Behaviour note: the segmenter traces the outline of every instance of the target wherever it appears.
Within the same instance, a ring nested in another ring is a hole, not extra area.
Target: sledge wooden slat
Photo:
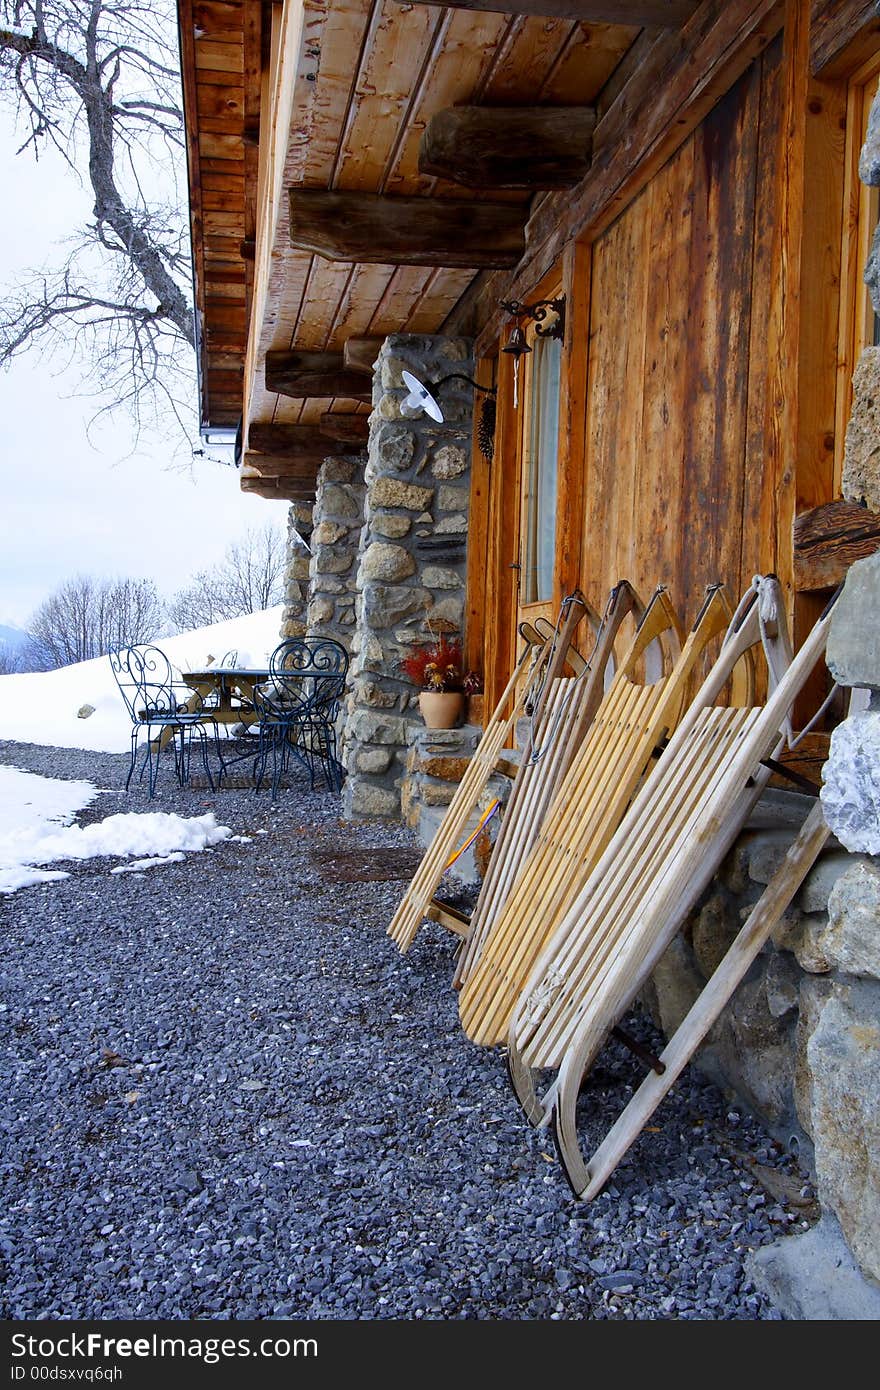
[[[409,949],[423,921],[435,890],[464,830],[467,820],[488,780],[530,693],[539,678],[541,657],[549,644],[537,650],[531,644],[527,644],[482,736],[464,777],[458,786],[436,833],[388,927],[388,933],[404,953]],[[530,656],[536,656],[531,671],[525,669]]]
[[[651,1070],[587,1164],[588,1184],[583,1196],[589,1201],[598,1194],[694,1054],[783,915],[831,835],[823,817],[821,804],[817,802],[752,912],[661,1055],[662,1075]]]
[[[428,849],[388,928],[388,933],[404,952],[409,949],[421,923],[427,917],[434,893],[447,867],[449,859],[462,839],[467,821],[498,762],[523,711],[532,704],[532,718],[540,720],[547,697],[573,648],[572,642],[576,628],[588,611],[588,604],[577,590],[564,603],[557,628],[543,643],[534,630],[523,628],[526,645],[520,660],[481,738],[477,748]],[[534,656],[532,667],[517,693],[521,673],[530,653]],[[436,904],[443,912],[444,904]]]
[[[508,1065],[515,1089],[532,1124],[554,1123],[559,1151],[570,1185],[580,1197],[591,1182],[577,1142],[576,1106],[583,1079],[608,1034],[629,1007],[735,839],[771,774],[760,760],[779,753],[794,700],[824,649],[830,618],[828,610],[792,661],[778,581],[762,580],[745,618],[732,625],[718,658],[667,747],[622,820],[615,835],[543,951],[520,996],[508,1032]],[[766,648],[770,670],[770,692],[762,708],[717,708],[714,703],[738,661],[759,642]],[[534,1074],[553,1069],[557,1074],[541,1099],[535,1093]]]
[[[651,684],[638,685],[634,678],[650,647],[666,633],[681,641],[681,626],[664,590],[658,590],[552,804],[530,855],[526,858],[499,914],[475,947],[461,973],[460,1018],[469,1038],[485,1046],[503,1042],[518,998],[542,950],[602,854],[648,768],[659,741],[674,728],[685,701],[698,662],[710,641],[728,627],[732,613],[720,587],[712,589],[700,615],[674,662],[668,662],[667,674]]]
[[[601,701],[606,676],[623,619],[632,611],[644,617],[644,606],[629,581],[620,581],[612,590],[601,621],[593,620],[597,633],[590,659],[585,661],[569,646],[566,660],[575,672],[575,678],[559,681],[530,747],[526,748],[519,766],[473,914],[465,948],[461,953],[452,983],[459,988],[507,896],[520,867],[535,841],[555,792],[566,774]]]

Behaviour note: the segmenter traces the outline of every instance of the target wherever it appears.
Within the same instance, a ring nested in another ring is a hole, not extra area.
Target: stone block
[[[880,981],[880,869],[865,860],[854,864],[835,881],[828,902],[828,922],[820,937],[820,945],[831,966],[852,975]]]
[[[389,538],[395,539],[406,535],[411,529],[412,521],[410,517],[402,513],[374,511],[370,519],[370,528],[373,533]]]
[[[740,928],[739,917],[735,907],[724,893],[716,892],[702,907],[694,920],[692,930],[692,942],[695,960],[706,980],[710,977],[724,956]]]
[[[430,611],[429,619],[431,630],[437,632],[456,632],[461,631],[464,608],[464,593],[447,594],[433,605]]]
[[[358,679],[354,685],[356,699],[358,703],[373,709],[390,709],[395,707],[397,703],[397,694],[384,688],[376,680]]]
[[[348,725],[349,733],[352,739],[364,744],[378,744],[405,745],[407,721],[402,717],[359,707],[353,714]]]
[[[391,749],[387,747],[361,747],[354,752],[354,771],[368,774],[379,775],[387,771],[393,761],[393,755]]]
[[[418,771],[429,777],[450,782],[457,783],[463,778],[470,764],[470,759],[450,757],[431,757],[420,759],[416,765]]]
[[[749,875],[752,881],[763,885],[767,885],[782,862],[794,838],[794,834],[783,831],[776,832],[771,831],[755,837],[750,850],[748,863]]]
[[[347,487],[343,485],[335,484],[324,486],[321,496],[321,510],[324,518],[336,517],[343,520],[363,521],[363,503],[361,497],[361,490]]]
[[[312,557],[313,567],[316,574],[342,574],[352,568],[355,558],[351,552],[346,550],[340,551],[336,548],[324,546],[316,549]]]
[[[308,607],[308,620],[309,624],[316,627],[331,621],[334,616],[335,606],[332,600],[327,598],[313,598]]]
[[[774,951],[766,958],[765,987],[768,1009],[773,1018],[779,1020],[786,1018],[798,1009],[799,1003],[801,974],[789,956]]]
[[[328,484],[353,484],[362,487],[361,478],[363,467],[363,462],[348,457],[334,456],[325,459],[318,473],[318,491],[325,490]]]
[[[468,529],[468,519],[463,513],[456,513],[440,519],[435,528],[435,534],[455,534],[466,533]]]
[[[825,912],[828,906],[830,896],[838,880],[856,864],[870,864],[870,860],[858,858],[844,852],[831,852],[821,856],[807,877],[796,900],[803,911],[809,913]]]
[[[791,950],[800,968],[809,974],[820,975],[828,973],[832,968],[822,945],[822,939],[825,922],[824,916],[806,916],[802,918],[800,928],[792,937]]]
[[[420,577],[422,582],[427,588],[443,590],[462,588],[464,582],[462,577],[457,571],[437,566],[425,566]]]
[[[811,1079],[807,1056],[807,1046],[833,988],[831,981],[822,979],[806,978],[800,984],[799,1014],[795,1036],[795,1058],[793,1080],[793,1094],[797,1116],[806,1134],[812,1139],[811,1098]]]
[[[745,1257],[744,1270],[786,1321],[844,1322],[880,1320],[880,1288],[864,1278],[846,1244],[838,1222],[826,1211],[816,1226],[796,1235],[786,1235],[769,1245],[760,1246]]]
[[[403,394],[396,395],[389,392],[383,392],[374,404],[374,416],[381,420],[400,420],[404,418],[415,418],[408,413],[405,414],[401,409]]]
[[[397,790],[354,778],[349,780],[348,788],[349,794],[347,801],[350,812],[353,817],[396,819],[400,812],[400,796]]]
[[[449,783],[424,780],[419,782],[418,791],[418,798],[425,806],[445,806],[450,803],[456,791],[456,786]]]
[[[315,526],[311,539],[312,548],[325,545],[333,545],[350,534],[350,528],[339,522],[327,520],[322,520]]]
[[[363,614],[366,625],[374,631],[391,628],[407,617],[427,612],[431,606],[431,595],[424,589],[413,586],[370,584],[364,587],[363,597],[364,603]]]
[[[322,593],[337,595],[345,593],[349,587],[345,581],[333,575],[321,574],[315,576],[312,588],[313,594]]]
[[[291,577],[299,581],[303,581],[308,582],[310,574],[310,556],[299,553],[289,566],[289,573]]]
[[[859,179],[868,186],[880,186],[880,94],[875,94],[869,112],[865,140],[860,151],[859,166]]]
[[[848,717],[832,731],[829,755],[824,767],[820,798],[827,823],[841,845],[853,852],[863,852],[873,855],[880,855],[880,779],[877,772],[880,767],[880,711],[869,710]]]
[[[646,1001],[656,1024],[668,1040],[683,1020],[703,989],[705,981],[695,967],[691,954],[680,933],[673,940],[658,962],[651,978],[651,984]]]
[[[388,582],[398,581],[409,577],[415,572],[416,566],[413,557],[404,547],[382,542],[371,542],[361,558],[360,572],[366,580],[376,580]]]
[[[862,349],[853,377],[853,401],[845,437],[842,488],[843,495],[847,500],[864,503],[874,512],[880,511],[880,347],[869,346]],[[865,281],[869,286],[874,301],[880,287],[880,260],[878,238],[875,232],[869,264],[865,274]]]
[[[468,512],[470,493],[467,487],[448,485],[441,485],[437,490],[437,505],[440,510],[446,512],[456,512],[461,511]]]
[[[369,490],[368,501],[370,509],[397,507],[419,513],[429,506],[433,497],[433,489],[411,483],[407,483],[395,478],[382,476],[375,479]]]
[[[464,447],[448,444],[435,451],[431,459],[430,470],[434,477],[445,481],[462,475],[467,471],[469,459]]]
[[[383,423],[374,433],[370,443],[370,450],[377,473],[404,472],[411,467],[415,455],[416,437],[412,429]]]
[[[747,978],[741,983],[715,1026],[713,1033],[713,1051],[724,1075],[753,1110],[762,1116],[771,1128],[779,1128],[793,1112],[793,1080],[795,1057],[793,1040],[783,1020],[774,1016],[769,1007],[764,976],[760,974],[755,978]]]
[[[855,562],[847,572],[843,590],[832,611],[826,653],[826,662],[833,676],[840,684],[853,687],[880,688],[880,565],[880,551],[873,555]]]
[[[834,989],[826,1001],[805,1049],[809,1080],[811,1129],[814,1146],[817,1184],[820,1201],[833,1209],[852,1253],[866,1276],[880,1281],[880,988],[872,982]]]

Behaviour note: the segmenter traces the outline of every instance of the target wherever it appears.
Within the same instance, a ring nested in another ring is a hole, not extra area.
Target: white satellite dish
[[[423,410],[429,417],[438,422],[444,422],[444,417],[441,409],[435,398],[421,382],[408,371],[402,370],[402,376],[405,384],[409,390],[409,395],[402,401],[402,409],[407,410]]]

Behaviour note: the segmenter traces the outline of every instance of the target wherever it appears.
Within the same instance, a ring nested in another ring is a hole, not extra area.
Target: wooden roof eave
[[[283,304],[288,260],[291,254],[287,188],[302,181],[304,165],[315,117],[314,70],[325,18],[323,11],[306,10],[301,3],[273,8],[269,70],[264,76],[263,126],[261,130],[257,199],[255,268],[244,382],[244,421],[249,424],[257,374],[262,371],[266,352],[272,345],[275,320]]]

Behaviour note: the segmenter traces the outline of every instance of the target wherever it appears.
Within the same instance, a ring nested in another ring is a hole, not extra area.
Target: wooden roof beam
[[[360,444],[356,438],[340,439],[339,435],[329,436],[321,426],[264,422],[251,422],[247,436],[247,451],[270,455],[287,456],[292,459],[302,452],[320,454],[321,458],[341,453],[353,452]],[[328,417],[334,420],[349,420],[361,418],[367,421],[368,417],[335,415]]]
[[[342,452],[341,446],[357,446],[359,450],[365,446],[369,435],[369,417],[365,415],[334,413],[326,413],[321,416],[318,427],[321,433],[330,441],[335,441]]]
[[[293,351],[268,351],[265,357],[265,390],[294,398],[345,398],[367,403],[372,402],[372,379],[362,370],[345,368],[342,353],[297,352]]]
[[[410,197],[388,197],[376,194],[327,191],[296,187],[289,190],[291,245],[334,261],[472,268],[508,268],[514,266],[523,254],[525,208],[512,204]]]
[[[345,367],[372,373],[380,350],[385,340],[385,335],[378,336],[350,337],[343,343],[343,358]]]
[[[416,0],[417,3],[431,4],[455,10],[500,12],[518,16],[531,16],[568,19],[578,21],[636,26],[677,28],[686,23],[698,8],[699,0]]]
[[[421,174],[449,179],[464,186],[491,189],[550,189],[571,187],[584,177],[590,166],[596,113],[593,107],[499,107],[459,106],[437,112],[428,122],[420,141],[418,165]]]
[[[283,478],[271,479],[240,477],[240,490],[244,493],[253,494],[271,500],[294,501],[312,501],[315,495],[315,483]]]

